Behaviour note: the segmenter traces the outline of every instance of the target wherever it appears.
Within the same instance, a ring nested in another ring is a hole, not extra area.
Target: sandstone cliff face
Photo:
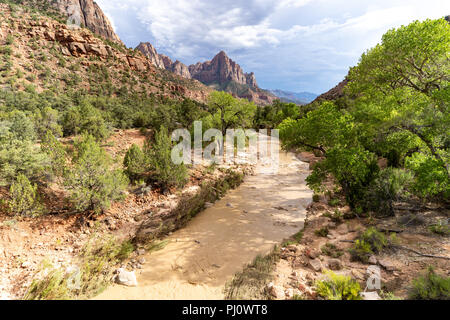
[[[22,71],[25,84],[17,88],[24,90],[27,83],[31,83],[37,92],[41,92],[56,84],[63,90],[77,88],[96,94],[100,86],[108,87],[111,93],[115,91],[124,90],[178,100],[188,98],[202,102],[206,101],[212,89],[195,80],[185,79],[174,74],[163,72],[154,66],[148,58],[139,52],[128,49],[123,45],[110,45],[96,36],[86,28],[73,29],[64,22],[62,23],[47,16],[38,13],[34,15],[22,5],[15,8],[13,14],[8,4],[0,3],[0,45],[4,45],[8,35],[14,35],[14,41],[11,45],[11,50],[16,54],[11,56],[11,69]],[[47,70],[45,76],[34,65],[41,56],[46,58],[45,66]]]
[[[158,53],[150,43],[142,43],[136,48],[147,56],[154,66],[170,71],[177,75],[187,79],[194,79],[215,89],[227,91],[236,97],[245,98],[260,105],[270,104],[277,99],[274,95],[259,88],[254,73],[244,73],[240,65],[229,58],[223,50],[211,60],[203,63],[199,62],[193,65],[187,66],[179,61],[173,62],[168,56]]]
[[[177,60],[168,68],[166,68],[176,74],[188,79],[191,79],[191,75],[188,67],[184,64]]]
[[[79,16],[80,22],[94,33],[106,39],[116,42],[121,43],[121,41],[114,31],[110,22],[96,2],[92,0],[46,0],[49,2],[62,13],[67,16]]]
[[[214,57],[213,60],[189,66],[189,70],[191,74],[192,78],[196,79],[205,84],[217,83],[221,84],[226,82],[233,81],[239,84],[247,85],[253,88],[258,87],[253,73],[249,74],[245,74],[240,66],[228,57],[224,51],[222,51]]]
[[[151,62],[154,66],[159,68],[162,69],[166,69],[165,63],[164,62],[162,58],[157,52],[155,48],[148,42],[142,43],[142,42],[137,46],[136,50],[137,49],[143,53]]]

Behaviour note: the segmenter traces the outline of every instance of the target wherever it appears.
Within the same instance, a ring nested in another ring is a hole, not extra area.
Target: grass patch
[[[436,224],[434,224],[428,227],[431,232],[441,236],[446,236],[450,235],[450,227],[442,222],[443,221],[440,221]]]
[[[388,248],[395,240],[395,236],[394,234],[388,237],[384,234],[373,227],[370,227],[356,240],[354,245],[349,250],[353,261],[360,261],[364,263],[368,262],[370,256],[376,253],[379,253],[386,248]]]
[[[325,273],[328,278],[324,280],[320,280],[316,282],[316,288],[318,295],[328,300],[361,300],[360,293],[361,289],[359,283],[354,280],[349,276],[339,275],[331,271],[326,271]]]
[[[337,223],[341,223],[343,219],[343,215],[338,209],[334,209],[336,210],[332,213],[327,212],[322,215],[329,218],[334,222]]]
[[[113,236],[106,239],[100,239],[93,237],[86,245],[83,249],[79,257],[79,261],[76,268],[56,268],[52,265],[48,263],[44,263],[36,274],[24,298],[26,300],[63,300],[86,299],[99,294],[110,284],[113,277],[113,273],[117,266],[133,252],[134,246],[128,241],[120,243]]]
[[[321,237],[327,237],[329,233],[329,229],[327,227],[323,227],[323,228],[315,230],[315,232],[314,232],[316,236]]]
[[[325,245],[321,247],[321,249],[322,253],[333,258],[337,258],[341,257],[344,253],[343,250],[338,249],[335,244],[330,243],[326,243]]]
[[[265,288],[268,282],[273,279],[273,272],[280,255],[279,248],[275,247],[267,256],[258,255],[251,264],[247,265],[243,270],[235,275],[232,280],[228,281],[225,286],[224,292],[226,300],[262,300],[270,298],[265,291]]]
[[[409,293],[409,299],[416,300],[450,300],[450,277],[443,277],[437,274],[432,267],[429,267],[426,273],[413,280],[412,284],[412,288]]]
[[[284,247],[286,247],[290,245],[294,245],[299,244],[303,236],[303,231],[299,231],[288,239],[282,242],[281,246]]]
[[[146,247],[146,249],[149,253],[158,251],[162,250],[168,245],[169,241],[170,240],[164,240],[162,241],[153,241],[149,243]]]

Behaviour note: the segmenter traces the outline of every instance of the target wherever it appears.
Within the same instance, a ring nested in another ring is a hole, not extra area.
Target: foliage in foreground
[[[251,299],[256,300],[260,300],[268,298],[264,291],[265,286],[273,277],[272,273],[275,268],[276,263],[279,259],[279,250],[276,246],[272,252],[265,256],[258,255],[254,260],[254,261],[244,268],[244,270],[234,275],[233,279],[228,282],[225,287],[225,296],[227,300],[247,300]]]
[[[371,255],[379,253],[384,249],[390,246],[391,242],[395,241],[394,235],[389,238],[375,228],[374,227],[370,227],[356,240],[354,245],[349,250],[350,253],[353,260],[360,261],[364,263],[367,263]]]
[[[91,211],[95,213],[99,213],[109,207],[112,201],[124,198],[124,191],[128,184],[128,180],[121,170],[115,170],[111,169],[111,160],[105,150],[96,142],[94,137],[88,135],[76,141],[74,148],[74,154],[72,160],[73,166],[69,172],[65,183],[71,194],[71,199],[75,206],[80,211]]]
[[[327,279],[323,280],[316,281],[316,290],[319,296],[323,297],[327,300],[361,300],[360,293],[361,289],[359,283],[354,280],[349,276],[339,275],[331,271],[327,271],[325,272]]]
[[[10,189],[10,195],[11,199],[9,202],[9,207],[12,212],[19,215],[26,216],[35,216],[39,215],[43,213],[43,206],[40,201],[38,192],[37,185],[30,182],[25,175],[19,174],[16,181],[12,185]]]
[[[450,195],[450,128],[449,105],[450,97],[448,48],[450,44],[450,24],[443,19],[416,21],[407,26],[391,30],[383,36],[382,43],[363,54],[358,65],[351,69],[344,97],[334,102],[324,102],[316,106],[303,117],[296,119],[287,118],[279,126],[281,139],[285,148],[299,148],[314,151],[324,157],[323,161],[316,165],[312,174],[307,180],[310,187],[319,193],[325,179],[331,174],[345,194],[351,207],[374,211],[384,216],[393,214],[393,202],[411,194],[426,199],[446,201]],[[388,168],[381,171],[377,162],[379,158],[387,158]]]
[[[413,280],[412,287],[409,294],[409,299],[420,300],[450,300],[450,277],[443,277],[437,274],[432,267],[429,267],[426,273]]]
[[[97,295],[103,291],[111,281],[114,269],[120,262],[128,258],[130,254],[134,251],[134,247],[130,242],[126,241],[121,243],[112,237],[104,240],[92,238],[83,249],[77,268],[55,269],[51,264],[43,263],[42,268],[36,275],[27,292],[24,298],[26,300],[60,300],[85,299]]]

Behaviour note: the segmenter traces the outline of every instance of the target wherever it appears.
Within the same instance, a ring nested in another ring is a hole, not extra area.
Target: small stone
[[[138,263],[142,265],[143,264],[145,264],[146,260],[146,259],[142,257],[143,258],[139,258],[138,261]]]
[[[23,262],[21,265],[21,268],[27,269],[27,268],[31,267],[31,263],[29,261],[25,261],[27,262]]]
[[[371,257],[370,255],[368,262],[373,265],[376,265],[377,263],[377,259],[373,254]]]
[[[226,206],[228,207],[232,207],[234,206],[230,203],[227,203]]]
[[[342,262],[338,259],[332,259],[328,260],[328,267],[332,270],[341,270],[343,267]]]
[[[393,271],[397,270],[397,269],[393,263],[391,261],[384,259],[385,260],[380,260],[378,261],[379,265],[386,269],[388,271]]]
[[[117,275],[115,279],[117,283],[123,285],[132,287],[136,287],[138,285],[135,273],[133,272],[126,271],[125,269],[121,268],[117,270]]]
[[[289,288],[287,289],[286,289],[285,293],[285,297],[288,299],[292,299],[294,295],[294,290],[293,288]]]
[[[315,259],[320,255],[318,251],[314,249],[308,249],[306,252],[307,256],[312,259]]]
[[[297,252],[298,250],[298,248],[294,245],[289,245],[285,248],[288,250],[292,252]]]
[[[314,259],[309,261],[309,266],[314,270],[317,272],[323,271],[321,270],[323,269],[322,262],[318,259]]]
[[[341,224],[339,227],[338,226],[336,230],[340,235],[344,235],[348,233],[349,231],[347,224],[343,223],[345,224]]]
[[[137,250],[137,254],[140,255],[145,255],[146,252],[145,249],[140,248],[140,249]]]
[[[272,282],[267,285],[268,292],[276,299],[279,300],[285,300],[285,292],[281,286],[277,286]]]
[[[360,294],[364,301],[365,300],[382,300],[376,291],[373,292],[361,292]]]

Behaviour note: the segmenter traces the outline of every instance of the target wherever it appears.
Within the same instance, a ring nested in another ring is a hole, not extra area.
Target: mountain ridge
[[[177,60],[174,63],[171,58],[163,54],[159,54],[152,44],[148,42],[141,42],[136,48],[151,60],[155,67],[167,70],[187,79],[194,79],[217,90],[222,90],[230,93],[237,97],[245,98],[258,104],[264,105],[272,103],[278,98],[268,91],[260,88],[257,83],[254,72],[245,73],[239,64],[234,61],[222,50],[210,60],[203,62],[199,62],[188,66]]]

